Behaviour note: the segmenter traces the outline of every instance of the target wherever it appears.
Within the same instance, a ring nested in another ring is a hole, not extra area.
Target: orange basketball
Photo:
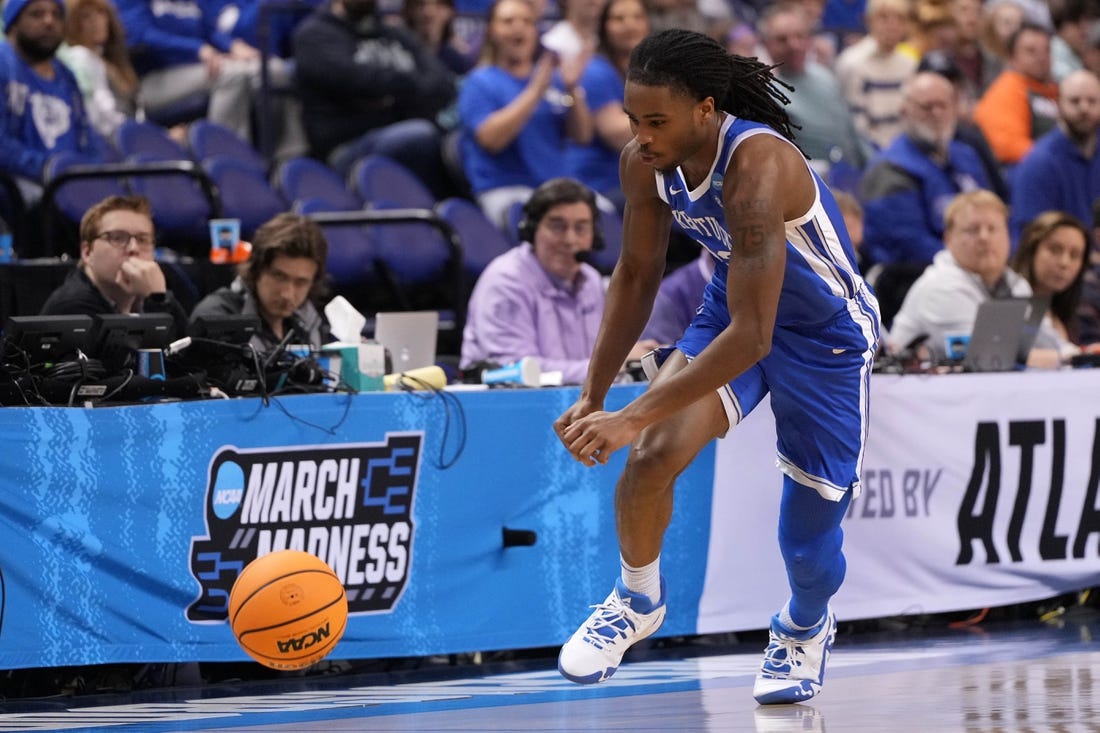
[[[229,622],[235,637],[245,652],[259,663],[278,670],[297,670],[316,663],[331,651],[344,633],[348,615],[348,603],[342,583],[330,567],[314,555],[296,550],[280,550],[256,559],[248,564],[234,583],[229,596]]]

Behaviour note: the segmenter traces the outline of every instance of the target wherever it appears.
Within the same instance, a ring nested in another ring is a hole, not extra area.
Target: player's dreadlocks
[[[651,35],[637,45],[631,54],[626,80],[648,86],[664,86],[676,89],[698,100],[713,96],[718,108],[742,118],[766,124],[791,141],[795,140],[794,130],[800,128],[791,121],[784,107],[790,101],[784,92],[794,89],[772,75],[773,68],[755,59],[730,54],[718,43],[705,35],[681,29],[671,29]]]

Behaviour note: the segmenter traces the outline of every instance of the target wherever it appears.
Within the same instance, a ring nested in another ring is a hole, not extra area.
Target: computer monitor
[[[188,328],[188,335],[194,338],[206,339],[212,341],[240,345],[248,343],[255,334],[259,332],[261,326],[259,316],[255,315],[235,314],[199,315],[192,321]]]
[[[174,321],[171,315],[166,313],[116,314],[97,314],[90,342],[90,350],[93,357],[100,359],[108,371],[131,367],[136,363],[136,352],[140,349],[165,349],[174,339]]]
[[[75,358],[78,349],[87,351],[93,326],[93,319],[86,315],[37,315],[33,316],[13,316],[8,318],[3,332],[4,354],[9,359],[20,359],[24,354],[29,366],[50,364]]]

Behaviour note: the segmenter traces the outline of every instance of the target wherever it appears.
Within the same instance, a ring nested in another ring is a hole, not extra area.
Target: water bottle
[[[10,229],[4,220],[0,217],[0,262],[11,262],[14,258],[12,234]]]

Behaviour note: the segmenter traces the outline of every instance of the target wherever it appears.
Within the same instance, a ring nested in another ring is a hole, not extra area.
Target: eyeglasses
[[[116,248],[124,248],[128,246],[131,240],[136,241],[139,249],[146,250],[152,250],[155,246],[155,239],[153,234],[149,233],[133,233],[123,230],[112,230],[100,233],[93,239],[103,239]]]
[[[548,217],[541,223],[554,235],[560,237],[564,236],[572,230],[580,237],[591,236],[593,232],[593,224],[591,220],[580,220],[572,222],[565,219],[554,217]]]

